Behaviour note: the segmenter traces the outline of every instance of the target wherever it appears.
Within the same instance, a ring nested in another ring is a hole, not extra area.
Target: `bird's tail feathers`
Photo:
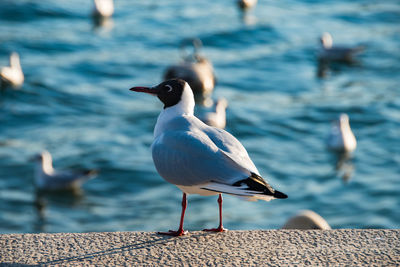
[[[266,195],[271,196],[274,198],[278,198],[282,199],[287,198],[287,195],[281,192],[274,189],[260,176],[254,173],[250,173],[252,175],[245,179],[238,181],[233,184],[235,186],[247,186],[247,190],[255,191]]]
[[[232,185],[215,182],[209,183],[201,188],[203,189],[216,192],[229,194],[245,198],[246,200],[253,201],[262,200],[269,201],[273,199],[282,199],[287,198],[287,195],[279,191],[273,189],[270,185],[266,183],[262,177],[252,172],[250,177],[236,182]]]

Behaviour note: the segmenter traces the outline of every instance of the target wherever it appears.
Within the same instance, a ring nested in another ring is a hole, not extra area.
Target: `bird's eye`
[[[173,89],[171,85],[166,85],[164,86],[168,88],[167,91],[168,93],[172,91]]]

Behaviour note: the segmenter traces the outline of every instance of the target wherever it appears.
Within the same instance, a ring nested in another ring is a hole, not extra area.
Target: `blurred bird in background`
[[[97,171],[93,170],[62,170],[58,171],[53,168],[52,157],[50,153],[45,150],[40,154],[36,155],[33,159],[35,162],[34,179],[35,185],[38,190],[74,190],[79,189],[81,185],[89,179],[93,178]]]
[[[331,64],[335,63],[336,64],[340,63],[353,64],[357,62],[355,56],[365,50],[365,46],[361,45],[350,46],[342,45],[333,45],[333,40],[331,34],[325,31],[320,38],[320,46],[318,52],[317,51],[318,63],[317,76],[322,78],[326,76],[328,70]]]
[[[94,0],[92,15],[94,22],[95,26],[112,26],[111,17],[113,15],[114,11],[114,4],[113,0]]]
[[[326,31],[320,38],[320,47],[318,53],[318,59],[326,61],[332,61],[351,62],[354,60],[354,56],[362,52],[366,47],[359,45],[351,47],[352,46],[338,45],[333,45],[333,40],[331,34]]]
[[[238,0],[237,2],[239,7],[243,10],[245,10],[251,8],[252,8],[257,4],[258,0]]]
[[[208,125],[222,129],[224,129],[226,125],[226,109],[228,105],[228,101],[224,98],[219,98],[214,104],[214,105],[211,111],[206,112],[201,118],[202,121]]]
[[[345,152],[349,153],[354,151],[356,149],[357,143],[356,139],[351,129],[349,121],[349,116],[343,113],[339,117],[339,119],[335,120],[332,124],[331,130],[327,141],[327,145],[329,149],[339,152]]]
[[[15,52],[14,52],[10,54],[9,62],[9,66],[6,66],[2,68],[0,74],[2,82],[2,87],[11,86],[16,89],[22,86],[22,85],[24,81],[24,75],[21,67],[19,54]]]
[[[202,46],[202,43],[200,39],[194,39],[190,40],[184,40],[181,45],[182,62],[167,68],[162,79],[167,80],[177,78],[182,79],[188,82],[193,91],[196,102],[202,105],[209,106],[212,104],[210,97],[215,86],[216,80],[212,63],[206,58],[198,53]],[[189,41],[192,46],[193,50],[189,55],[186,51]]]

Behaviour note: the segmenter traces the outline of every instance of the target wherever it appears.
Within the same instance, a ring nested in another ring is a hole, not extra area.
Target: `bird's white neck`
[[[349,123],[347,122],[341,122],[340,125],[340,130],[342,134],[344,137],[345,140],[347,136],[352,136],[353,134]]]
[[[348,119],[346,120],[341,120],[340,123],[340,130],[342,137],[343,145],[345,150],[351,151],[355,149],[357,144],[355,137],[351,129]]]
[[[22,69],[20,64],[20,60],[18,54],[14,53],[12,55],[11,53],[10,60],[10,66],[11,68],[16,70],[20,70]]]
[[[42,156],[42,161],[38,161],[36,164],[35,169],[35,176],[34,174],[35,183],[37,186],[42,187],[45,182],[45,177],[54,173],[54,169],[53,169],[51,156],[49,157],[44,156],[43,158]]]
[[[321,36],[321,41],[323,48],[327,49],[331,49],[333,44],[332,36],[328,33],[324,33],[322,37]]]
[[[347,132],[351,131],[351,130],[350,126],[348,122],[340,122],[339,126],[342,133],[343,132]]]
[[[110,17],[113,14],[114,10],[114,5],[113,0],[94,0],[95,8],[94,12],[95,12],[99,15],[106,17]]]
[[[42,162],[40,163],[38,163],[38,167],[43,171],[43,173],[47,174],[51,174],[55,171],[54,170],[52,162],[52,159],[50,155],[45,154],[45,155],[42,156]]]
[[[226,114],[226,104],[221,102],[219,102],[215,107],[215,112],[218,114]]]
[[[170,120],[180,116],[186,115],[193,116],[194,112],[194,108],[195,104],[194,97],[192,90],[188,84],[186,84],[184,89],[182,93],[181,99],[176,105],[168,107],[162,110],[158,118],[154,131],[154,137],[159,136],[163,131]]]

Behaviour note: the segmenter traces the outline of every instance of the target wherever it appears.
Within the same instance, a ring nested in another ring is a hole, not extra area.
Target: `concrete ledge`
[[[295,230],[258,230],[254,231],[230,231],[223,233],[192,232],[185,236],[176,238],[161,236],[154,233],[145,232],[83,233],[31,234],[8,234],[0,235],[0,266],[35,265],[81,265],[85,264],[113,266],[117,265],[176,266],[204,265],[237,266],[245,265],[274,266],[301,265],[324,266],[355,265],[374,266],[389,266],[400,265],[400,230],[309,230],[305,231]]]

